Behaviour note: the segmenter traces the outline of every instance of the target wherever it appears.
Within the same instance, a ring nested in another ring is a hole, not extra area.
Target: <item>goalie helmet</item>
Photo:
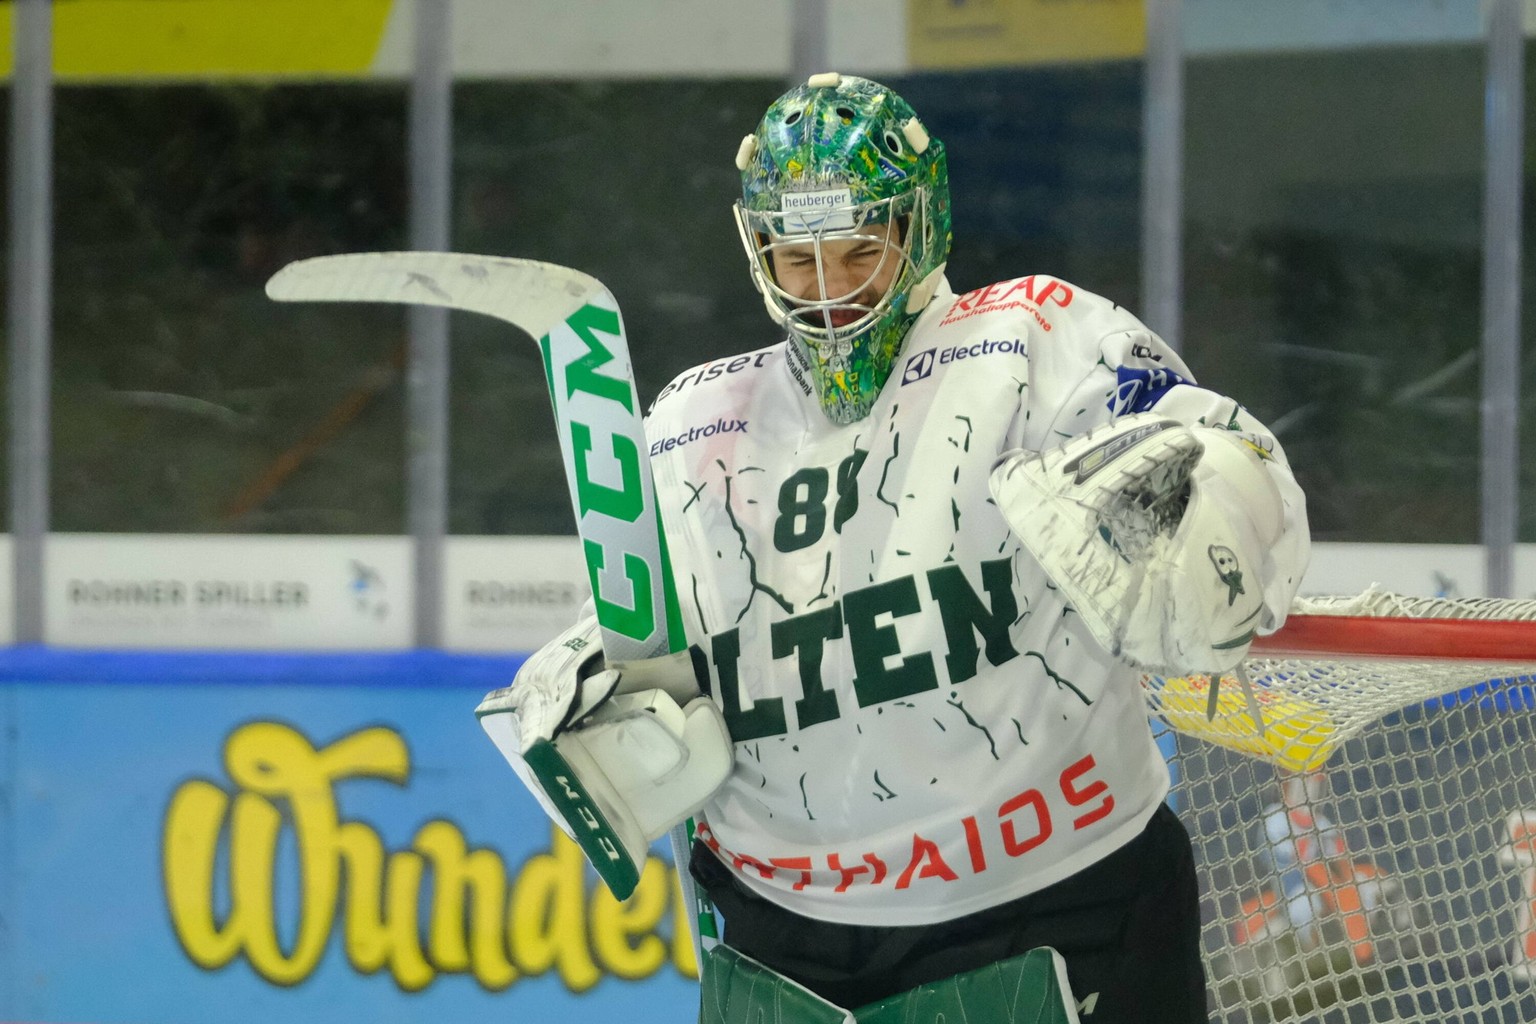
[[[890,374],[906,333],[939,285],[951,241],[947,168],[943,143],[929,136],[908,104],[885,86],[862,78],[825,73],[783,95],[771,105],[753,135],[745,137],[737,157],[744,193],[734,210],[754,282],[772,316],[788,330],[792,349],[810,378],[825,414],[836,423],[852,423],[866,416]],[[860,278],[833,274],[828,266],[842,254],[861,246]],[[790,261],[798,264],[813,287],[792,287],[787,280]]]

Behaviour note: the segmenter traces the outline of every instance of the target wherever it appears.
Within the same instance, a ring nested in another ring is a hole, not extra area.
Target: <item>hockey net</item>
[[[1536,1021],[1536,601],[1409,598],[1374,590],[1358,596],[1299,601],[1283,631],[1259,641],[1241,670],[1213,683],[1207,676],[1145,677],[1144,686],[1174,778],[1170,800],[1191,831],[1201,878],[1205,947],[1215,1020],[1229,1022]]]

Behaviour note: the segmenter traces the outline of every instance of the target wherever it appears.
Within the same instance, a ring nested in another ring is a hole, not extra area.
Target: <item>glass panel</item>
[[[1276,431],[1307,491],[1314,539],[1325,541],[1474,542],[1478,536],[1479,386],[1483,52],[1477,45],[1459,44],[1285,54],[1250,54],[1192,59],[1186,71],[1186,355],[1203,383],[1239,398]]]
[[[1530,180],[1532,169],[1531,146],[1532,126],[1536,121],[1536,49],[1529,40],[1524,51],[1524,104],[1525,128],[1522,149],[1524,153],[1521,272],[1521,376],[1520,403],[1518,407],[1520,468],[1518,541],[1525,542],[1536,540],[1536,316],[1531,315],[1536,294],[1536,216],[1532,211],[1532,204],[1536,199],[1536,187]]]
[[[455,247],[467,251],[545,260],[588,272],[609,286],[623,310],[642,405],[679,373],[709,358],[772,344],[778,335],[751,286],[729,208],[739,189],[734,160],[738,145],[781,86],[766,81],[692,82],[472,83],[455,88]],[[456,315],[453,324],[453,391],[450,525],[453,533],[572,533],[574,526],[537,346],[489,320]]]
[[[1139,61],[1108,62],[928,75],[890,81],[947,146],[953,205],[954,252],[947,275],[957,293],[1032,273],[1049,274],[1134,308],[1140,297],[1141,108],[1143,93],[1143,64]]]
[[[745,79],[727,82],[525,83],[488,82],[458,85],[455,92],[455,247],[467,251],[543,259],[589,272],[608,284],[623,308],[643,404],[677,374],[704,361],[773,344],[780,337],[748,280],[747,264],[728,210],[740,190],[733,156],[783,82]],[[1039,270],[1128,301],[1139,292],[1140,63],[1101,64],[886,78],[948,147],[954,205],[955,252],[948,275],[958,292]],[[451,525],[452,533],[569,533],[574,528],[537,351],[532,343],[477,317],[454,318]]]
[[[387,307],[279,306],[263,296],[265,278],[289,260],[329,252],[399,248],[406,221],[404,86],[307,86],[65,87],[57,89],[53,525],[55,531],[164,532],[392,533],[404,531],[401,359],[405,342],[403,311]]]

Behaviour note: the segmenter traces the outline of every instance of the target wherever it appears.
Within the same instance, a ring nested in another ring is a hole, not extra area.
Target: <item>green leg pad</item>
[[[989,1024],[1079,1024],[1074,1000],[1067,985],[1064,965],[1054,949],[1041,946],[1015,958],[918,987],[858,1009],[855,1014],[858,1024],[938,1024],[942,1022],[985,1022]]]
[[[852,1013],[825,1000],[803,987],[725,945],[716,945],[706,956],[701,981],[700,1024],[855,1024]]]

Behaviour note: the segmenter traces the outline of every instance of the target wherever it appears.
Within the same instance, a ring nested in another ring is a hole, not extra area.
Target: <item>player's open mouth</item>
[[[848,326],[863,317],[867,311],[859,308],[851,307],[833,307],[817,315],[819,319],[825,318],[825,322],[829,322],[833,328],[840,328]]]

